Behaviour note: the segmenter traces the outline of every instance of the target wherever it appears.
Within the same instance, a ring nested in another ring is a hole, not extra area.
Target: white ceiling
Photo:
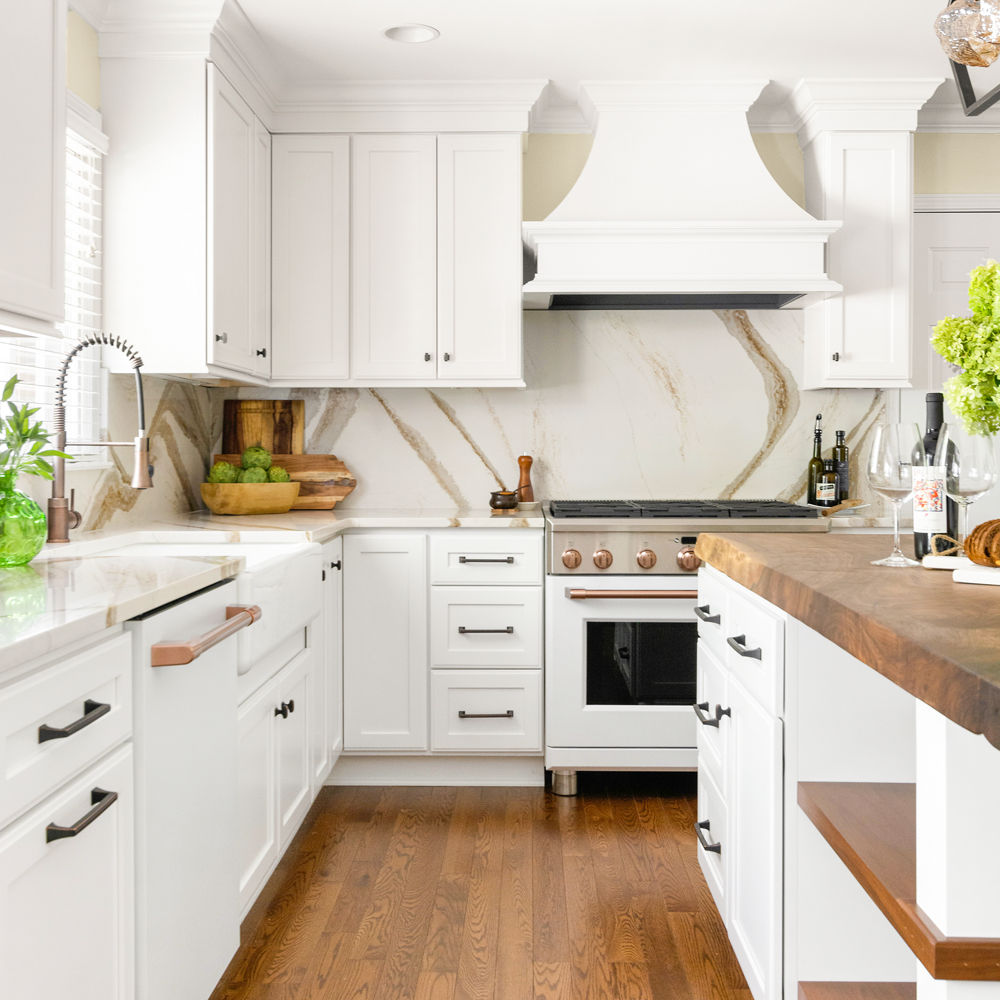
[[[241,6],[279,62],[287,84],[308,86],[331,80],[482,79],[550,78],[567,100],[572,98],[581,79],[663,79],[761,77],[776,80],[783,89],[803,77],[945,77],[948,67],[931,28],[943,0],[502,0],[240,0]],[[431,43],[408,45],[388,41],[381,32],[388,26],[411,21],[438,27],[442,37]]]

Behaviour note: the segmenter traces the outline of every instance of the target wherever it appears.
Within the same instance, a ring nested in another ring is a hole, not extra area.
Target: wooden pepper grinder
[[[530,471],[533,460],[531,456],[526,455],[522,455],[517,459],[520,470],[520,477],[517,489],[518,500],[525,502],[534,502],[534,497],[530,476]]]

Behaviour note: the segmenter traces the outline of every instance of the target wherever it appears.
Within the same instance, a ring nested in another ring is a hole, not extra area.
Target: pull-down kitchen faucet
[[[134,447],[134,467],[131,485],[134,489],[152,488],[152,467],[149,463],[149,446],[145,428],[144,399],[140,368],[143,362],[137,351],[123,339],[100,333],[85,337],[69,351],[62,364],[56,383],[54,420],[55,448],[60,452],[67,448],[65,422],[65,383],[70,363],[80,351],[91,346],[112,346],[125,354],[134,369],[136,381],[138,424],[137,434],[132,442],[72,442],[68,447]],[[53,479],[52,494],[47,504],[48,542],[69,542],[69,529],[78,527],[81,521],[81,514],[73,509],[74,489],[68,500],[65,495],[65,459],[57,456],[53,461]]]

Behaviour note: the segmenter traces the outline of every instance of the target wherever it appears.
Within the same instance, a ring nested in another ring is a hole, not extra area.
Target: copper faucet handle
[[[74,529],[79,527],[82,521],[82,514],[75,509],[75,488],[71,488],[70,492],[69,505],[67,513],[67,528]]]

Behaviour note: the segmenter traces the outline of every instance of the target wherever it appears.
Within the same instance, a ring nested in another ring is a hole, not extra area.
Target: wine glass
[[[945,455],[946,495],[958,504],[960,509],[960,521],[957,541],[960,556],[968,533],[968,509],[971,504],[991,490],[998,480],[998,463],[994,438],[970,433],[958,424],[943,424],[940,432],[938,453]]]
[[[912,468],[914,464],[921,465],[926,464],[922,433],[916,423],[897,423],[878,426],[876,430],[867,467],[868,482],[873,490],[891,502],[893,511],[893,550],[887,558],[873,561],[873,565],[896,567],[916,566],[920,564],[904,555],[900,547],[899,534],[899,515],[902,504],[910,498],[913,492]]]

